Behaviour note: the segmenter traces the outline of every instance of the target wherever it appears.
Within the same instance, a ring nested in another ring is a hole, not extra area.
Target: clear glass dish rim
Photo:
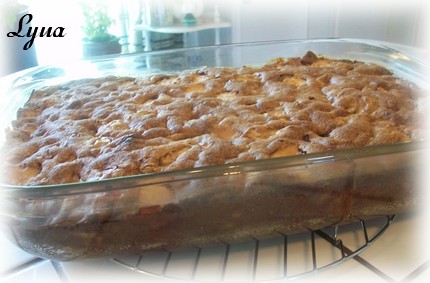
[[[106,55],[98,56],[95,58],[83,59],[72,63],[75,64],[100,64],[104,62],[119,60],[129,60],[134,57],[166,55],[176,53],[183,53],[189,51],[201,51],[215,49],[223,49],[239,47],[266,46],[281,44],[291,45],[298,44],[317,44],[330,43],[334,44],[338,43],[341,44],[343,43],[368,45],[368,47],[379,48],[387,52],[396,53],[405,56],[406,60],[423,70],[426,75],[430,75],[430,65],[421,58],[413,54],[399,50],[394,47],[395,43],[385,41],[369,39],[349,38],[337,38],[332,38],[295,39],[246,42],[234,43],[215,45],[189,47],[161,50],[156,50],[145,52],[138,52],[123,54]],[[64,66],[69,66],[72,62],[64,62],[64,63],[33,67],[7,76],[0,79],[0,81],[8,77],[19,74],[18,78],[8,87],[12,88],[16,86],[13,84],[23,78],[30,77],[36,73],[52,68]],[[53,78],[35,80],[34,82],[54,79],[57,77],[51,77]],[[425,50],[418,48],[413,48],[417,50]]]
[[[7,193],[15,192],[35,194],[41,197],[64,196],[78,194],[101,192],[143,187],[151,185],[164,184],[171,182],[209,178],[248,173],[307,166],[311,166],[317,164],[329,164],[335,162],[352,162],[359,159],[381,157],[417,151],[424,150],[429,148],[429,143],[423,139],[419,141],[410,141],[401,143],[387,144],[348,148],[314,153],[240,162],[228,164],[213,165],[161,172],[143,174],[96,180],[92,181],[61,184],[30,186],[24,186],[4,184],[0,183],[0,187]]]
[[[412,54],[400,51],[394,45],[400,46],[402,45],[391,42],[371,39],[367,39],[340,37],[334,37],[332,38],[322,38],[300,39],[286,39],[262,41],[241,42],[215,45],[211,45],[188,47],[160,50],[156,50],[140,53],[139,52],[123,54],[99,56],[98,58],[90,59],[83,59],[82,61],[90,62],[94,63],[136,56],[156,55],[160,55],[174,53],[179,53],[194,50],[209,50],[209,49],[242,47],[259,46],[264,46],[280,44],[297,44],[304,43],[302,44],[321,43],[346,43],[367,45],[370,47],[377,47],[383,49],[388,52],[396,52],[409,57],[416,63],[423,65],[426,69],[430,69],[429,65],[425,63],[422,59]],[[412,47],[411,48],[424,51],[424,48]]]

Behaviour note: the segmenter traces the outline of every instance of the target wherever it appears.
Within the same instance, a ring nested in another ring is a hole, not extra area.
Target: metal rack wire
[[[337,226],[315,231],[311,231],[293,235],[281,235],[265,239],[258,239],[254,238],[242,243],[222,243],[218,245],[204,248],[196,247],[186,250],[173,252],[169,251],[145,254],[138,256],[115,258],[112,261],[131,270],[160,279],[179,281],[208,282],[274,282],[287,281],[308,276],[326,269],[332,268],[345,261],[356,256],[368,247],[385,232],[395,216],[384,216],[367,220],[361,220],[355,223]]]

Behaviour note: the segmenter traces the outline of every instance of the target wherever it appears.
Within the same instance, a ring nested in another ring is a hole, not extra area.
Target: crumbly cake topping
[[[19,110],[18,115],[7,135],[6,177],[10,184],[29,185],[61,184],[164,171],[286,156],[353,147],[409,141],[421,139],[420,123],[423,119],[417,111],[418,91],[414,86],[394,76],[382,66],[355,61],[328,59],[309,52],[302,58],[278,58],[260,67],[224,68],[203,68],[199,70],[140,78],[110,76],[101,78],[79,80],[34,91],[25,106]]]

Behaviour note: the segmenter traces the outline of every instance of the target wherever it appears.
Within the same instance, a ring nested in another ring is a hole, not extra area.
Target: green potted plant
[[[92,56],[112,54],[116,54],[121,52],[121,46],[119,42],[119,38],[109,33],[109,29],[114,22],[108,13],[108,8],[105,2],[100,0],[98,1],[82,1],[81,5],[83,13],[84,21],[82,28],[85,35],[83,42],[83,54],[84,58]]]

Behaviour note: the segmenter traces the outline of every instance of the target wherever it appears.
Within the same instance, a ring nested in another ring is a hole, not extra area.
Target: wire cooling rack
[[[261,239],[252,238],[247,241],[239,243],[221,243],[203,248],[195,247],[184,250],[148,253],[138,256],[119,257],[111,260],[116,263],[133,271],[169,281],[218,282],[274,282],[287,281],[311,275],[326,269],[331,268],[359,254],[373,243],[388,227],[393,220],[395,216],[385,216],[366,220],[362,220],[350,224],[331,227],[326,229],[290,235],[280,235],[273,237]]]

